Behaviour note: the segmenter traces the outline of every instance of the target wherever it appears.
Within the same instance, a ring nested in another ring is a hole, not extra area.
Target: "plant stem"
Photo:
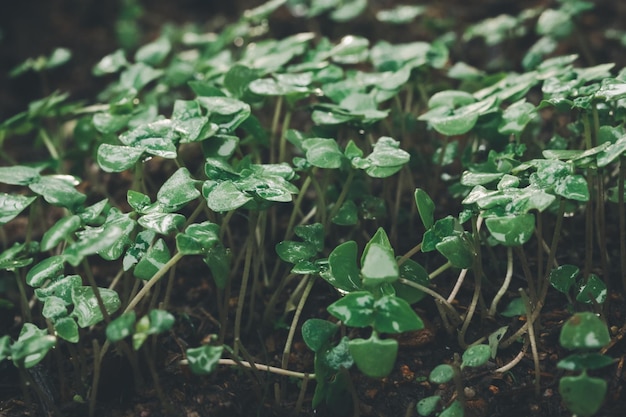
[[[241,332],[241,325],[243,309],[250,273],[253,249],[254,247],[254,241],[256,218],[256,212],[250,212],[248,237],[246,245],[246,253],[244,263],[244,267],[242,275],[242,281],[239,293],[236,312],[234,328],[234,341],[235,339],[234,349],[235,357],[238,353],[238,341],[240,340]]]
[[[512,247],[507,247],[507,270],[504,281],[502,285],[493,299],[488,314],[489,317],[495,317],[497,305],[506,292],[510,284],[512,278],[513,270],[513,264]]]
[[[431,273],[429,275],[429,279],[432,280],[433,279],[450,268],[452,265],[450,261],[449,261],[444,264]]]
[[[479,231],[478,227],[477,216],[472,216],[472,231],[474,238],[474,245],[476,253],[474,261],[474,293],[470,304],[467,310],[466,315],[458,335],[458,340],[461,347],[465,348],[467,345],[465,341],[465,334],[470,324],[480,297],[483,271],[482,270],[482,261]]]
[[[241,361],[237,362],[231,359],[222,358],[218,360],[220,365],[236,366],[242,366],[247,368],[251,368],[255,367],[260,371],[269,372],[284,376],[303,379],[306,378],[311,379],[315,379],[315,374],[304,373],[300,372],[292,371],[281,368],[271,366],[262,364],[252,364],[246,361]],[[187,360],[181,360],[180,363],[182,365],[187,364]]]
[[[535,378],[534,382],[535,392],[536,397],[539,397],[540,393],[540,379],[541,375],[540,370],[540,365],[535,334],[534,326],[534,322],[528,324],[528,337],[530,341],[531,349],[533,357],[534,365]],[[521,297],[524,303],[527,318],[532,316],[532,307],[525,291],[520,288],[519,291]]]
[[[40,137],[41,137],[43,142],[51,156],[54,160],[59,161],[60,157],[59,153],[51,139],[44,128],[43,130],[43,128],[39,130]]]
[[[415,246],[401,257],[402,258],[399,258],[397,262],[399,267],[414,255],[420,251],[422,246],[422,242],[421,242]]]
[[[89,417],[94,417],[95,413],[95,409],[99,385],[100,372],[101,368],[101,362],[103,353],[97,340],[93,339],[92,343],[94,359],[92,384],[91,387],[91,393],[89,401]]]
[[[436,292],[429,288],[404,278],[399,278],[397,282],[412,287],[421,291],[431,296],[441,303],[441,304],[457,323],[462,321],[460,317],[452,305],[442,296]]]
[[[355,171],[352,169],[350,169],[348,176],[345,182],[342,187],[342,190],[338,198],[330,212],[328,216],[329,223],[333,218],[337,213],[343,204],[349,191],[350,186],[353,179]]]
[[[623,291],[626,292],[626,214],[624,204],[624,194],[625,188],[624,184],[626,179],[626,158],[622,155],[620,158],[620,162],[618,184],[618,200],[619,222],[620,259]]]

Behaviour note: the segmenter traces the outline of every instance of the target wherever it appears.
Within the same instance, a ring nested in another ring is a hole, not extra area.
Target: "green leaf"
[[[294,228],[294,231],[296,235],[312,245],[318,253],[324,251],[324,239],[325,237],[323,224],[319,223],[315,223],[310,225],[299,225]]]
[[[224,289],[230,276],[230,263],[231,259],[230,252],[220,244],[214,246],[204,253],[204,258],[203,260],[209,268],[218,288]]]
[[[354,339],[349,341],[349,350],[359,370],[369,377],[376,378],[381,378],[386,376],[390,373],[394,366],[398,350],[398,342],[393,339],[380,339],[374,334],[368,339]]]
[[[332,20],[339,22],[345,22],[349,20],[353,19],[359,16],[366,8],[368,3],[367,0],[347,0],[349,1],[342,2],[340,6],[333,11],[330,16]]]
[[[329,270],[327,274],[321,276],[337,289],[347,292],[353,291],[361,288],[360,272],[357,263],[357,252],[358,248],[356,242],[352,241],[348,241],[341,244],[334,249],[330,254],[328,258]]]
[[[374,304],[375,300],[372,294],[366,291],[356,291],[347,294],[327,307],[329,313],[341,320],[346,325],[352,327],[368,327],[374,322]]]
[[[98,305],[98,302],[93,287],[82,286],[80,287],[72,287],[71,292],[71,296],[74,306],[71,316],[76,318],[80,327],[85,328],[98,323],[103,320],[103,315]],[[120,308],[121,302],[117,293],[113,290],[102,288],[98,288],[101,297],[105,308],[108,314],[112,314]]]
[[[522,245],[528,241],[532,236],[535,228],[535,215],[530,213],[513,216],[493,217],[485,219],[485,224],[494,239],[505,246],[517,246]]]
[[[126,88],[128,89],[133,88],[138,91],[154,80],[162,76],[164,72],[153,68],[141,62],[138,62],[127,67],[120,75],[120,79],[119,84],[121,88]]]
[[[0,362],[3,361],[11,356],[10,340],[10,336],[9,335],[5,335],[0,337]]]
[[[414,195],[419,215],[422,222],[426,230],[430,229],[434,223],[434,215],[435,205],[433,201],[426,192],[422,189],[416,188]]]
[[[509,327],[510,326],[503,326],[489,335],[488,339],[490,351],[490,358],[495,359],[500,340],[504,337]]]
[[[454,370],[452,366],[447,364],[441,364],[432,369],[429,375],[429,381],[436,384],[443,384],[448,382],[452,380],[454,376]]]
[[[135,61],[144,63],[153,66],[160,64],[164,60],[171,50],[172,45],[166,36],[162,36],[150,43],[144,45],[137,50],[135,54]]]
[[[502,316],[507,317],[512,317],[525,315],[526,313],[525,307],[522,298],[518,297],[511,300],[505,309],[501,313]]]
[[[403,264],[399,266],[399,273],[401,278],[420,284],[426,287],[431,284],[428,273],[422,266],[413,260],[407,259]],[[401,298],[410,304],[413,304],[418,302],[426,296],[426,294],[420,290],[410,286],[397,282],[392,283],[397,296]]]
[[[178,251],[182,254],[186,255],[201,254],[205,253],[214,246],[219,243],[219,225],[207,221],[202,223],[195,223],[188,226],[184,233],[177,234],[176,239],[176,244]]]
[[[179,168],[162,186],[157,194],[157,200],[169,211],[176,211],[183,207],[189,202],[194,200],[201,195],[195,186],[199,181],[192,179],[189,172],[186,168]]]
[[[36,199],[36,197],[25,197],[27,196],[9,194],[0,192],[0,225],[7,223],[13,219],[18,215]]]
[[[353,200],[346,200],[339,209],[336,215],[330,220],[335,224],[343,226],[347,226],[356,225],[358,221],[358,209],[356,205]]]
[[[125,234],[126,230],[112,222],[102,227],[94,228],[87,228],[81,232],[77,233],[79,239],[67,247],[63,254],[65,258],[71,265],[75,266],[79,264],[85,256],[98,253],[104,258],[104,253],[113,246],[121,242],[125,244],[128,238]],[[128,229],[133,230],[130,227]]]
[[[466,234],[453,234],[455,235],[445,237],[435,246],[438,252],[440,252],[455,268],[468,269],[472,267],[474,261],[475,253],[473,245],[469,238],[467,238]]]
[[[463,354],[462,357],[462,362],[461,367],[478,367],[484,365],[488,361],[491,356],[491,349],[489,345],[480,344],[469,347]]]
[[[339,44],[335,46],[328,52],[328,56],[335,62],[343,64],[354,64],[365,61],[368,56],[369,40],[363,37],[357,36],[349,35],[342,38]]]
[[[135,267],[133,272],[135,277],[144,280],[149,280],[170,260],[171,255],[169,250],[163,239],[158,239],[147,251],[145,255],[141,258]]]
[[[451,216],[447,216],[447,217],[437,220],[432,227],[425,232],[423,237],[422,250],[424,252],[429,252],[436,249],[436,245],[442,241],[445,238],[454,234],[458,222]]]
[[[224,86],[228,91],[232,93],[235,98],[241,99],[247,93],[250,83],[258,78],[258,71],[241,64],[236,64],[229,69],[224,76]]]
[[[375,301],[374,306],[374,321],[373,328],[380,333],[401,333],[409,331],[419,330],[424,328],[424,324],[420,318],[405,300],[395,296],[384,296]]]
[[[331,339],[336,333],[339,327],[335,324],[326,320],[312,318],[304,322],[301,330],[303,339],[305,343],[312,351],[317,352],[321,350],[324,346],[328,345]]]
[[[567,294],[572,286],[574,284],[579,273],[579,268],[573,265],[562,265],[554,269],[550,272],[549,279],[550,283],[554,288],[563,293]]]
[[[439,417],[463,417],[464,415],[464,410],[463,406],[459,400],[454,400],[450,406],[449,406],[439,414]]]
[[[29,184],[29,188],[34,192],[41,195],[50,204],[67,208],[72,211],[76,210],[78,206],[82,205],[86,199],[86,195],[79,192],[74,188],[77,183],[74,177],[59,175],[41,176],[39,181]]]
[[[45,299],[44,305],[42,309],[42,314],[44,317],[53,321],[58,318],[65,316],[67,316],[67,311],[66,306],[64,302],[61,298],[54,296],[50,296]]]
[[[240,190],[236,185],[229,181],[226,181],[219,183],[208,190],[208,194],[205,193],[207,201],[208,207],[215,212],[225,212],[234,210],[244,205],[254,198],[250,195]]]
[[[178,231],[182,228],[186,220],[184,216],[176,213],[149,213],[138,219],[137,223],[147,229],[152,230],[160,234],[167,235],[171,232]]]
[[[47,280],[55,278],[63,271],[65,259],[62,255],[56,255],[45,259],[40,262],[32,268],[29,271],[26,275],[26,283],[33,288],[41,287]]]
[[[80,287],[82,284],[82,278],[77,275],[70,275],[68,276],[62,276],[57,278],[45,287],[35,289],[35,294],[39,300],[45,301],[49,296],[55,296],[63,300],[66,306],[72,304],[71,293],[73,287]]]
[[[539,35],[546,35],[556,39],[564,38],[568,36],[572,33],[574,26],[571,15],[560,9],[546,9],[539,17],[537,23],[536,30]]]
[[[582,175],[570,175],[557,182],[555,189],[556,194],[560,195],[568,199],[585,202],[589,200],[589,193],[587,181]]]
[[[428,416],[433,413],[434,413],[441,399],[440,395],[435,395],[428,397],[424,398],[419,401],[416,406],[416,410],[420,416]]]
[[[392,138],[383,136],[374,145],[373,152],[364,159],[370,163],[370,166],[365,169],[368,175],[375,178],[384,178],[394,174],[400,170],[402,166],[409,162],[410,158],[409,153],[399,148],[400,143]]]
[[[309,138],[304,141],[302,145],[306,153],[307,161],[312,165],[321,168],[333,169],[341,167],[344,155],[340,150],[335,139],[313,138]]]
[[[159,309],[152,309],[148,315],[150,323],[149,327],[146,331],[147,334],[159,334],[167,331],[171,329],[175,322],[175,318],[172,314],[167,311]]]
[[[71,317],[61,317],[54,322],[53,327],[54,325],[55,334],[61,338],[71,343],[77,343],[80,338],[78,326],[75,320]]]
[[[198,97],[197,100],[202,106],[208,110],[210,120],[218,124],[224,131],[232,132],[245,120],[250,116],[251,112],[250,106],[244,102],[233,98],[213,96],[214,97]]]
[[[587,277],[587,282],[582,285],[581,286],[575,299],[579,302],[590,304],[592,303],[596,304],[602,304],[606,301],[607,295],[607,289],[606,285],[598,276],[594,274],[590,274],[588,278]]]
[[[269,0],[257,7],[244,11],[244,19],[249,20],[259,21],[265,19],[276,10],[288,1],[286,0]]]
[[[50,250],[64,240],[67,240],[71,234],[80,228],[82,224],[81,218],[77,215],[74,215],[65,217],[56,222],[53,226],[44,233],[40,245],[41,252]]]
[[[117,318],[113,320],[107,325],[106,332],[106,336],[108,340],[115,343],[131,335],[133,332],[136,319],[136,314],[134,310],[128,312],[121,315]]]
[[[579,371],[599,369],[613,364],[615,360],[609,356],[598,353],[592,352],[590,353],[581,353],[573,354],[561,360],[557,364],[557,368],[572,371]]]
[[[397,263],[394,257],[393,251],[386,247],[376,243],[372,243],[368,245],[368,250],[364,257],[361,272],[363,285],[370,287],[379,286],[385,283],[390,283],[396,281],[399,277],[399,271]]]
[[[314,246],[307,242],[283,241],[276,244],[276,251],[281,259],[287,262],[295,264],[304,260],[309,260],[315,256],[317,252]]]
[[[575,415],[582,417],[592,417],[600,408],[606,395],[607,387],[606,381],[602,379],[588,376],[584,370],[580,375],[562,377],[559,382],[559,392],[566,407]]]
[[[99,255],[106,260],[111,260],[118,259],[122,254],[127,246],[131,243],[130,236],[134,231],[136,223],[130,215],[130,213],[123,214],[116,209],[111,209],[105,221],[105,234],[98,237],[94,234],[90,236],[85,235],[86,241],[82,247],[91,247],[91,250],[97,250]],[[64,252],[67,253],[69,248]],[[91,241],[95,238],[95,242]]]
[[[34,366],[42,360],[50,349],[56,344],[56,339],[53,335],[48,335],[46,330],[37,328],[33,323],[25,323],[16,342],[11,346],[11,358],[15,365],[19,367],[30,368]]]
[[[94,66],[93,71],[94,76],[100,76],[106,74],[111,74],[117,72],[124,67],[128,65],[128,63],[125,57],[123,49],[118,49],[118,50],[104,57]]]
[[[191,371],[195,374],[200,375],[204,375],[209,374],[215,370],[222,355],[224,347],[222,346],[215,346],[205,345],[200,347],[187,349],[186,354]]]
[[[406,24],[411,22],[418,16],[424,13],[428,9],[424,6],[414,5],[398,5],[392,9],[381,10],[377,12],[376,17],[379,21],[394,24]]]
[[[575,314],[566,321],[561,330],[559,340],[560,344],[565,348],[571,350],[599,349],[607,345],[610,341],[610,336],[608,330],[607,325],[601,321],[599,317],[590,312],[580,312]]]

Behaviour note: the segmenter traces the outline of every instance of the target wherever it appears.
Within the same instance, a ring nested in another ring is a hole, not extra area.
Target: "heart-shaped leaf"
[[[424,324],[420,318],[405,300],[395,296],[384,296],[375,301],[374,306],[375,311],[373,328],[380,333],[401,333],[409,331],[419,330],[424,328]]]
[[[352,327],[366,327],[372,325],[374,318],[374,304],[375,300],[371,293],[364,291],[356,291],[347,294],[343,297],[328,306],[327,309],[332,315],[342,320],[345,325]]]
[[[0,225],[7,223],[13,219],[18,215],[36,199],[36,197],[25,197],[27,196],[9,194],[0,192]]]
[[[593,313],[589,312],[580,312],[575,314],[566,321],[561,330],[559,339],[560,345],[567,349],[574,350],[599,349],[606,345],[610,342],[610,336],[608,330],[607,325],[601,321],[599,317]]]
[[[368,376],[375,378],[381,378],[386,376],[390,373],[394,366],[398,350],[398,342],[393,339],[380,339],[374,334],[368,339],[354,339],[349,341],[349,350],[359,370]]]
[[[25,323],[16,342],[11,346],[11,358],[15,365],[19,367],[30,368],[34,366],[42,360],[43,360],[47,353],[56,343],[56,339],[53,335],[48,335],[46,329],[40,329],[31,323]]]
[[[81,218],[77,215],[73,215],[71,216],[65,217],[56,222],[53,226],[44,233],[40,245],[41,251],[48,251],[64,240],[69,238],[71,234],[80,228],[82,224]]]
[[[321,168],[333,169],[341,167],[342,161],[344,159],[344,155],[340,150],[335,139],[313,138],[305,140],[302,145],[306,153],[307,161],[312,165]]]
[[[78,326],[74,318],[70,317],[61,317],[54,322],[53,327],[54,325],[55,334],[61,338],[71,343],[78,343],[80,338]]]
[[[191,371],[195,374],[202,375],[209,374],[215,370],[222,355],[223,350],[223,346],[215,346],[205,345],[200,347],[187,349],[186,354]]]
[[[204,222],[202,223],[195,223],[188,226],[184,233],[177,234],[176,239],[176,245],[179,252],[186,255],[201,254],[205,253],[214,246],[219,243],[219,225],[209,222]]]
[[[78,275],[69,275],[67,276],[62,276],[57,278],[45,287],[35,289],[35,294],[39,300],[44,300],[50,296],[55,296],[63,300],[66,306],[72,304],[71,291],[73,287],[78,287],[82,285],[82,278]]]
[[[82,286],[80,287],[73,287],[71,291],[71,295],[74,306],[71,316],[76,318],[80,327],[85,328],[98,323],[103,320],[103,315],[99,307],[93,288],[88,286]],[[102,288],[98,288],[101,297],[105,308],[108,314],[112,314],[120,308],[121,302],[117,293],[113,290]]]
[[[332,338],[339,328],[337,325],[328,321],[314,318],[312,318],[303,323],[301,332],[302,332],[303,339],[306,344],[312,351],[317,352],[329,343],[331,338]]]
[[[136,319],[136,312],[132,310],[128,312],[123,314],[108,324],[106,330],[106,336],[109,341],[113,342],[117,342],[131,335],[133,332]]]
[[[158,239],[147,251],[134,268],[134,276],[143,280],[149,280],[170,260],[171,256],[168,248],[163,239]]]
[[[37,288],[42,286],[46,280],[56,278],[63,271],[65,259],[62,255],[54,255],[43,260],[33,267],[29,271],[26,275],[26,282],[29,286]]]
[[[587,282],[583,284],[580,288],[576,297],[576,301],[589,304],[594,303],[601,304],[605,302],[607,297],[607,289],[606,285],[598,276],[594,274],[590,274],[587,279]]]
[[[590,352],[592,353],[583,353],[573,354],[561,360],[557,364],[557,368],[573,371],[579,371],[599,369],[613,364],[615,360],[608,356],[600,353]]]
[[[506,246],[517,246],[522,245],[528,241],[532,236],[535,228],[535,219],[534,214],[530,213],[513,216],[495,217],[489,218],[484,221],[493,238],[500,243]]]
[[[590,417],[595,414],[600,408],[605,397],[607,389],[607,384],[605,380],[587,375],[585,370],[579,375],[562,377],[559,382],[559,392],[567,408],[573,413],[578,416],[585,417]]]
[[[162,186],[157,194],[157,200],[165,207],[167,211],[176,211],[183,207],[189,202],[194,200],[201,195],[196,186],[199,182],[199,181],[193,179],[186,168],[179,168]]]
[[[322,275],[323,278],[336,288],[342,291],[349,292],[361,288],[360,272],[357,263],[357,252],[358,248],[356,242],[352,241],[348,241],[341,244],[334,249],[330,254],[328,258],[329,269],[327,273]]]
[[[565,264],[567,265],[562,265],[552,270],[549,277],[550,284],[559,291],[565,294],[567,294],[572,286],[574,284],[579,273],[579,268],[573,265],[569,265]]]

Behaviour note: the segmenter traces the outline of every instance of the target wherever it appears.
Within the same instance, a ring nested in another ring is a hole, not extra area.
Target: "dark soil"
[[[103,417],[156,417],[168,415],[185,417],[332,415],[332,411],[323,408],[314,413],[310,408],[314,385],[267,373],[223,367],[208,377],[195,376],[179,363],[186,347],[198,346],[206,335],[219,333],[215,310],[209,301],[215,299],[214,288],[206,281],[203,263],[192,260],[177,268],[171,311],[177,316],[177,324],[170,334],[161,336],[151,348],[158,384],[146,360],[141,365],[141,382],[121,356],[111,352],[103,362],[96,415]],[[92,76],[91,69],[100,58],[118,48],[114,29],[121,2],[84,0],[23,0],[0,5],[0,121],[26,108],[29,102],[54,89],[71,92],[72,98],[89,99],[104,87],[103,81]],[[551,293],[543,310],[537,343],[542,371],[539,397],[534,394],[534,364],[529,352],[512,371],[496,378],[488,370],[504,365],[518,354],[521,343],[501,352],[489,368],[467,373],[467,416],[514,417],[537,416],[569,416],[558,396],[558,381],[563,372],[556,368],[557,361],[566,355],[557,341],[562,322],[570,316],[565,298]],[[416,416],[415,405],[419,399],[438,393],[448,400],[453,393],[447,386],[436,387],[428,382],[428,373],[438,364],[450,361],[454,352],[461,352],[456,339],[443,330],[433,301],[420,302],[418,313],[428,321],[427,329],[400,337],[400,353],[392,375],[381,380],[369,379],[352,370],[353,398],[360,416]],[[91,384],[90,375],[76,375],[68,358],[76,353],[63,351],[50,354],[55,369],[63,369],[64,378],[48,374],[44,366],[35,367],[26,377],[42,387],[38,392],[20,386],[20,375],[8,361],[0,363],[0,416],[87,416],[87,405],[72,396],[85,393],[70,392],[77,378],[86,377],[85,385]],[[214,29],[261,1],[144,0],[145,13],[139,20],[144,42],[156,38],[163,23],[198,23]],[[582,66],[614,61],[618,68],[626,66],[626,55],[622,46],[599,35],[607,28],[626,29],[626,2],[598,0],[596,12],[583,18],[581,36],[591,54],[581,56]],[[623,416],[626,408],[624,361],[626,354],[626,303],[622,295],[613,291],[606,310],[615,341],[608,352],[617,364],[597,373],[609,382],[609,392],[600,417]],[[513,13],[548,0],[515,2],[493,0],[467,1],[433,1],[433,12],[461,26],[500,13]],[[284,327],[264,328],[250,327],[243,342],[258,363],[279,366],[287,331]],[[60,45],[73,51],[71,63],[51,71],[44,85],[34,73],[10,79],[6,76],[10,69],[27,58],[49,53]],[[416,25],[407,30],[372,33],[370,25],[341,25],[322,20],[321,30],[333,39],[350,32],[397,41],[426,40],[429,31]],[[516,63],[530,40],[524,39],[505,51],[491,49],[477,41],[464,51],[453,51],[469,63],[484,69],[493,55],[504,55]],[[321,281],[315,285],[302,317],[330,318],[325,308],[337,295]],[[289,362],[289,369],[307,373],[313,371],[313,353],[296,337]],[[277,37],[306,30],[305,24],[280,11],[270,26]],[[513,330],[523,324],[523,320],[495,321],[484,320],[469,330],[468,341],[508,324]],[[578,236],[566,236],[563,253],[574,259],[581,259]],[[0,335],[21,327],[16,316],[0,315]],[[110,189],[124,189],[120,178],[102,177],[102,185]],[[453,213],[459,210],[444,196],[436,203],[440,211]],[[459,298],[461,312],[471,296],[472,283],[469,279]],[[7,150],[16,156],[30,151],[28,144],[17,141]],[[494,261],[487,272],[502,277],[504,266]],[[19,240],[24,227],[15,226],[8,232],[12,241]],[[437,282],[443,292],[455,276],[440,277]],[[256,303],[257,311],[248,312],[255,319],[262,314],[262,303]],[[91,353],[91,347],[84,342],[77,347]],[[577,45],[572,45],[561,53],[577,52]],[[380,8],[396,2],[379,0]],[[94,272],[106,277],[106,269]],[[619,258],[608,249],[617,265]]]

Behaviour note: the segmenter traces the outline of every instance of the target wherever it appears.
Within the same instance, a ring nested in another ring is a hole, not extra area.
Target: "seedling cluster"
[[[436,29],[432,40],[397,43],[350,34],[335,39],[311,30],[275,39],[268,35],[272,14],[285,8],[309,24],[322,15],[338,23],[363,18],[373,6],[364,1],[270,0],[212,34],[193,27],[166,27],[158,38],[138,48],[120,32],[122,48],[102,58],[92,73],[111,82],[91,103],[75,102],[59,91],[31,103],[27,110],[1,122],[0,225],[27,219],[23,235],[2,234],[0,308],[15,311],[20,323],[0,337],[0,360],[12,360],[26,386],[35,384],[32,373],[39,363],[57,374],[69,397],[85,399],[90,417],[98,414],[98,385],[102,365],[113,350],[129,360],[137,385],[143,380],[140,357],[145,357],[154,386],[165,407],[170,403],[159,383],[158,340],[170,338],[178,344],[177,365],[198,374],[212,374],[222,366],[237,366],[255,373],[267,371],[302,379],[296,410],[325,408],[341,415],[358,409],[353,378],[386,378],[395,371],[399,349],[398,335],[422,330],[428,310],[455,352],[436,368],[418,370],[441,391],[421,399],[416,391],[414,406],[420,415],[462,416],[465,406],[466,371],[491,363],[494,376],[512,372],[530,347],[538,399],[545,365],[539,357],[542,311],[552,294],[564,293],[563,307],[575,314],[562,327],[560,345],[576,353],[560,361],[558,367],[579,374],[560,378],[559,389],[565,406],[578,416],[591,416],[602,407],[608,381],[587,373],[614,363],[601,349],[612,341],[607,329],[610,294],[622,300],[626,291],[625,134],[626,72],[608,64],[581,66],[578,54],[556,55],[560,45],[573,40],[578,17],[594,8],[590,1],[564,1],[486,20],[458,34],[442,31],[425,6],[400,6],[370,14],[377,24],[390,27],[429,23]],[[191,347],[176,331],[189,318],[178,298],[181,272],[190,264],[210,289],[204,307],[213,319],[210,330],[194,335]],[[538,38],[519,64],[495,61],[479,70],[458,59],[453,45],[481,38],[490,47],[530,34]],[[268,333],[281,326],[288,328],[277,363],[258,362],[263,352],[250,350],[255,326]],[[58,49],[49,56],[28,60],[10,74],[16,77],[28,70],[42,73],[72,60],[70,51]],[[315,355],[308,371],[289,370],[292,346],[299,337]],[[8,147],[16,137],[31,142],[39,159],[13,154]],[[50,351],[69,356],[76,378],[70,383]],[[314,291],[325,294],[325,311],[311,314],[306,308]],[[574,260],[559,250],[567,240],[576,240]],[[274,386],[277,403],[288,395],[288,383]],[[310,407],[303,404],[310,379],[316,380]],[[520,316],[524,320],[494,329],[489,324]],[[35,394],[53,411],[57,406],[35,387]]]

